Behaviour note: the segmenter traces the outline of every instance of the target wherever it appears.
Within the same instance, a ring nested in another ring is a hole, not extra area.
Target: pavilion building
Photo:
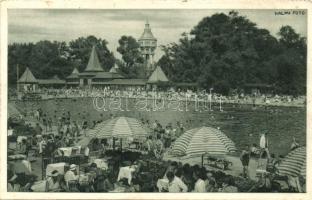
[[[144,32],[138,40],[140,45],[140,51],[144,58],[144,79],[135,78],[127,79],[121,74],[119,69],[116,64],[108,71],[104,71],[99,60],[95,46],[93,46],[90,55],[86,68],[80,73],[77,68],[73,69],[72,73],[63,80],[62,80],[56,75],[49,79],[36,79],[29,69],[27,67],[24,73],[18,81],[19,86],[24,88],[24,92],[30,90],[35,91],[38,87],[51,87],[55,88],[68,87],[103,87],[108,86],[116,88],[133,87],[145,87],[150,88],[159,85],[165,85],[170,82],[160,66],[155,68],[154,58],[155,50],[157,46],[157,39],[153,35],[149,23],[146,21]]]
[[[19,91],[30,92],[34,92],[38,89],[38,85],[39,83],[37,79],[34,76],[28,67],[26,69],[20,78],[18,79],[17,84],[17,89],[19,93]]]
[[[77,73],[78,70],[74,70],[72,74],[68,77],[67,78],[67,82],[74,83],[78,84],[81,87],[85,86],[89,87],[94,86],[101,85],[106,82],[115,79],[123,79],[124,77],[120,74],[116,72],[105,72],[101,66],[98,57],[95,47],[93,45],[92,49],[88,63],[86,69],[82,72],[81,73]],[[77,80],[79,80],[79,83],[77,83]]]

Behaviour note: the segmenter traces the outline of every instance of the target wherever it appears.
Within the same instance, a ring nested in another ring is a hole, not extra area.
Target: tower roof
[[[156,40],[156,39],[153,35],[149,24],[148,21],[147,21],[145,25],[145,27],[144,31],[142,35],[139,39],[140,40]]]
[[[157,66],[157,67],[151,75],[148,80],[148,83],[166,82],[170,81],[169,80],[163,71],[160,66]]]
[[[86,72],[90,71],[88,72],[93,72],[104,71],[99,61],[97,53],[95,49],[95,45],[94,47],[93,45],[91,53],[87,66],[85,70]]]
[[[23,74],[17,82],[20,83],[35,83],[39,82],[37,80],[29,69],[28,67],[27,67]]]

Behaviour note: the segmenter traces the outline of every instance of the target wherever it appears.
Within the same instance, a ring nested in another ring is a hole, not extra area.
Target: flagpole
[[[17,93],[19,90],[18,80],[19,78],[19,64],[17,64],[17,66],[15,67],[17,67],[16,71],[18,72],[16,74],[17,76],[16,82],[17,86]]]

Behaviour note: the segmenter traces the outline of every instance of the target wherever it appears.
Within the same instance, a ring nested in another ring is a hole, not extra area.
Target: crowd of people
[[[163,154],[171,145],[179,135],[185,131],[182,123],[178,122],[173,126],[170,122],[164,127],[156,120],[152,123],[147,120],[141,119],[141,123],[153,130],[143,143],[140,153],[135,155],[133,160],[129,158],[134,156],[125,155],[120,150],[118,155],[113,155],[108,143],[107,139],[95,139],[82,149],[83,158],[83,163],[75,164],[71,163],[63,174],[57,170],[53,170],[44,180],[44,191],[49,192],[167,192],[279,192],[283,191],[302,192],[302,189],[298,190],[298,187],[290,185],[287,189],[283,189],[280,183],[274,180],[273,174],[274,174],[279,158],[275,158],[274,154],[270,154],[267,150],[266,134],[260,138],[260,147],[253,143],[252,147],[247,146],[242,152],[240,158],[242,162],[242,177],[236,177],[226,174],[221,171],[207,170],[204,166],[194,165],[173,161],[166,161],[162,160]],[[26,155],[22,160],[26,160],[30,150],[33,146],[37,146],[37,156],[42,157],[49,158],[53,164],[53,158],[59,155],[59,148],[76,146],[79,139],[86,134],[86,130],[95,126],[102,121],[96,121],[89,126],[83,121],[81,125],[71,120],[70,112],[65,112],[64,117],[61,117],[57,126],[57,132],[52,134],[44,134],[45,128],[48,133],[50,128],[47,122],[46,117],[42,110],[38,109],[36,115],[38,122],[33,129],[34,131],[32,136],[22,140],[19,153]],[[15,172],[8,168],[8,191],[36,191],[37,178],[33,174],[27,175]],[[267,163],[265,171],[271,172],[267,174],[260,174],[257,181],[253,181],[249,179],[248,170],[249,161],[252,156],[256,157],[265,158]],[[99,157],[103,156],[117,158],[117,160],[107,160],[107,167],[102,168],[90,160],[90,152],[100,152]],[[294,138],[291,146],[291,150],[296,149],[299,145]],[[42,129],[41,124],[46,125]]]
[[[77,163],[72,163],[70,159],[66,171],[55,170],[44,176],[44,191],[49,192],[156,192],[281,192],[286,191],[299,192],[303,190],[291,185],[286,189],[272,177],[280,160],[267,151],[266,135],[260,137],[260,146],[253,144],[250,148],[249,144],[241,153],[240,158],[242,166],[242,176],[238,177],[226,174],[221,171],[208,170],[203,166],[173,161],[163,161],[163,157],[173,143],[186,129],[188,125],[193,123],[186,121],[184,125],[178,121],[174,124],[168,123],[164,126],[156,120],[152,121],[141,117],[140,122],[151,132],[146,139],[139,144],[139,150],[134,159],[129,159],[130,156],[119,150],[117,155],[110,150],[115,139],[94,139],[80,149],[79,153],[83,158]],[[55,157],[64,157],[64,153],[59,148],[80,146],[80,140],[88,135],[88,131],[92,129],[107,118],[101,114],[98,120],[90,121],[87,111],[78,112],[78,117],[73,115],[69,110],[56,110],[52,113],[48,113],[39,108],[27,113],[27,119],[33,118],[37,122],[35,126],[29,125],[32,131],[28,137],[21,140],[15,153],[27,155],[19,160],[24,166],[28,158],[29,152],[35,148],[35,158],[45,158],[49,161],[43,165],[56,162]],[[126,96],[132,98],[156,97],[161,98],[177,98],[186,96],[191,99],[202,98],[210,98],[217,102],[221,95],[207,93],[206,91],[196,92],[190,91],[145,91],[141,89],[133,89],[125,91],[111,89],[107,87],[103,89],[84,90],[80,89],[48,89],[43,92],[48,96],[69,98],[74,97],[96,96],[113,97]],[[8,191],[36,191],[33,186],[37,185],[38,179],[33,173],[27,174],[17,172],[8,167]],[[222,97],[224,101],[245,102],[255,103],[258,98],[266,104],[271,100],[285,102],[295,102],[291,97],[277,96],[270,98],[266,96],[251,96],[241,94],[228,97]],[[270,173],[259,174],[257,182],[249,179],[249,161],[252,156],[259,158],[265,158],[266,166],[264,170]],[[107,167],[103,168],[93,161],[92,152],[98,152],[97,157],[112,157],[117,159],[106,159]],[[296,149],[299,145],[294,138],[290,150]],[[126,150],[129,144],[122,144]],[[26,163],[31,172],[30,162]],[[110,118],[115,117],[111,113]],[[301,183],[305,182],[298,179]]]
[[[130,98],[143,98],[172,100],[176,100],[178,99],[183,100],[188,99],[188,101],[195,101],[220,102],[220,100],[224,103],[251,104],[260,105],[293,106],[304,106],[306,102],[306,96],[298,96],[271,94],[269,93],[265,94],[261,94],[258,89],[249,94],[242,91],[238,91],[234,90],[230,95],[223,95],[213,92],[213,90],[198,90],[186,89],[184,90],[171,88],[169,89],[154,89],[148,90],[144,87],[129,87],[120,89],[112,88],[108,86],[102,88],[95,88],[95,87],[86,89],[78,88],[62,88],[58,89],[54,88],[44,88],[38,89],[38,93],[43,99],[56,98],[67,98],[90,97],[109,97],[113,98],[117,97]]]

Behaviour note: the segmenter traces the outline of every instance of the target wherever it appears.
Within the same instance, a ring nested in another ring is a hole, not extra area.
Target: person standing
[[[260,159],[263,155],[264,154],[269,155],[268,144],[268,139],[267,134],[268,136],[268,131],[266,130],[260,137]]]
[[[163,151],[164,146],[162,141],[161,140],[161,135],[158,134],[157,137],[157,139],[155,143],[154,153],[156,158],[159,159],[163,158],[162,157]]]
[[[240,156],[240,159],[242,163],[243,167],[243,176],[244,178],[248,178],[249,177],[248,168],[249,164],[250,156],[249,146],[247,144],[245,150],[244,148]]]

